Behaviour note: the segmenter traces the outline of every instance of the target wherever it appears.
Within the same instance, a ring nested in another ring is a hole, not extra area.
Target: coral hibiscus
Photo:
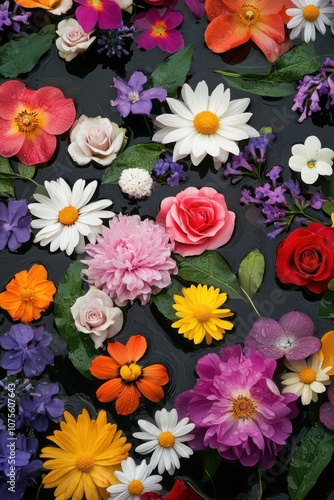
[[[211,21],[205,32],[205,41],[207,45],[213,52],[221,53],[245,43],[251,39],[263,52],[269,61],[273,62],[285,51],[289,48],[288,44],[280,45],[285,39],[284,25],[288,20],[285,13],[285,9],[290,6],[290,0],[251,0],[247,4],[242,0],[205,0],[205,7],[208,19]]]
[[[154,402],[158,402],[162,400],[164,396],[164,392],[161,386],[165,385],[169,382],[169,378],[166,368],[160,364],[154,364],[144,368],[138,365],[138,361],[144,354],[147,348],[147,343],[145,338],[141,335],[133,335],[125,345],[119,342],[113,342],[108,344],[107,349],[110,356],[98,356],[91,361],[90,371],[94,377],[108,381],[101,385],[96,394],[100,402],[109,402],[116,399],[116,412],[121,415],[128,415],[134,412],[138,407],[140,399],[141,393],[148,399]]]
[[[50,86],[43,87],[38,90],[29,90],[21,81],[11,80],[0,85],[0,156],[11,157],[16,155],[19,160],[26,165],[34,165],[49,161],[54,153],[57,143],[55,135],[62,134],[70,128],[75,118],[76,112],[72,99],[66,99],[62,91],[57,88]]]

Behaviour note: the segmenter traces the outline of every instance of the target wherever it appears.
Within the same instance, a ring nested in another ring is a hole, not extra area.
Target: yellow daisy
[[[41,452],[41,458],[49,458],[44,463],[44,468],[51,471],[43,479],[44,488],[56,488],[54,495],[56,500],[65,500],[69,499],[80,500],[84,497],[88,500],[99,500],[108,498],[107,487],[118,482],[114,474],[114,470],[121,470],[120,463],[128,457],[128,452],[131,447],[131,443],[126,443],[126,438],[122,436],[122,431],[117,429],[116,424],[107,423],[107,416],[105,411],[100,411],[96,419],[91,419],[87,410],[85,408],[77,419],[67,411],[63,412],[65,420],[60,423],[61,430],[56,430],[52,436],[48,436],[48,439],[55,443],[58,447],[50,446],[44,447]]]
[[[231,330],[234,324],[221,318],[231,317],[234,313],[229,309],[220,309],[219,307],[224,304],[227,298],[227,293],[220,293],[220,289],[212,286],[208,289],[207,285],[200,285],[196,286],[192,285],[188,288],[182,288],[183,296],[175,295],[173,296],[175,303],[172,307],[177,311],[176,314],[180,319],[172,324],[172,327],[179,329],[178,333],[182,334],[186,338],[194,341],[195,344],[199,344],[205,339],[208,345],[212,343],[212,339],[221,340],[226,330]]]

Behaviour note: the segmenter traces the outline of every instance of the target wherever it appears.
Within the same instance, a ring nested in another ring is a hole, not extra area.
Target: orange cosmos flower
[[[205,0],[205,6],[207,17],[211,22],[205,32],[205,41],[207,45],[213,52],[221,53],[245,43],[250,39],[261,49],[271,63],[290,48],[292,42],[282,44],[285,38],[285,30],[284,25],[290,18],[286,16],[285,11],[291,5],[290,0],[251,0],[247,3],[243,0]]]
[[[41,313],[45,311],[53,300],[53,296],[56,292],[56,288],[52,281],[47,280],[47,271],[43,265],[34,264],[29,271],[24,270],[16,274],[12,280],[6,285],[6,291],[0,293],[0,307],[8,312],[14,321],[19,320],[24,323],[28,323],[41,317]]]
[[[13,80],[3,83],[0,87],[0,156],[11,157],[16,155],[19,160],[26,165],[33,165],[49,161],[54,153],[57,144],[55,135],[62,134],[70,128],[75,118],[76,112],[72,99],[66,99],[62,91],[57,88],[49,86],[43,87],[38,90],[30,90],[20,81]]]
[[[92,375],[100,379],[109,380],[100,386],[96,393],[97,398],[102,402],[109,402],[116,399],[116,412],[121,415],[128,415],[134,412],[138,407],[141,394],[151,401],[158,402],[163,399],[164,393],[161,387],[168,383],[169,377],[166,368],[160,364],[155,364],[144,368],[137,363],[139,359],[143,356],[147,348],[147,343],[145,338],[141,335],[133,335],[125,345],[116,341],[108,344],[107,349],[110,356],[99,356],[92,360],[90,368]]]

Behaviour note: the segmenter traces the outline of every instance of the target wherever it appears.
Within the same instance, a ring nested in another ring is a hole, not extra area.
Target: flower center
[[[316,378],[316,372],[311,368],[305,368],[299,372],[299,378],[302,383],[307,384],[311,384]]]
[[[237,419],[241,419],[245,420],[249,419],[253,419],[257,413],[256,408],[254,401],[247,397],[242,395],[238,395],[233,401],[231,408],[232,415]]]
[[[88,5],[89,3],[91,7],[98,11],[102,10],[103,6],[103,2],[100,0],[88,0]]]
[[[212,311],[210,307],[206,304],[199,304],[197,307],[196,311],[194,313],[194,317],[200,322],[204,322],[208,321],[211,317],[212,315]]]
[[[311,160],[307,162],[307,166],[312,169],[313,168],[315,168],[316,164],[316,160]]]
[[[129,92],[128,97],[129,101],[132,103],[134,103],[138,101],[139,99],[139,93],[137,92]]]
[[[128,491],[130,495],[135,496],[140,496],[144,489],[144,487],[142,483],[140,480],[134,479],[135,480],[130,481],[128,485]]]
[[[219,120],[216,114],[210,111],[202,111],[195,116],[193,122],[196,131],[202,134],[209,135],[214,133],[218,130],[219,126]]]
[[[151,36],[155,37],[166,38],[167,36],[167,32],[166,34],[167,28],[167,27],[165,23],[161,21],[159,21],[153,25],[152,28],[151,32]]]
[[[260,15],[260,10],[256,7],[250,4],[243,4],[241,8],[237,11],[237,20],[241,22],[247,26],[250,26],[256,23],[259,19],[261,14]]]
[[[61,224],[66,225],[71,225],[75,223],[79,216],[79,213],[77,209],[72,206],[67,206],[60,210],[58,216],[58,220]]]
[[[27,289],[21,289],[20,294],[21,299],[25,302],[28,302],[32,300],[34,295],[34,290],[29,288],[25,288]]]
[[[94,466],[94,459],[90,454],[86,453],[81,453],[83,454],[78,455],[76,459],[75,465],[79,471],[83,472],[89,473],[93,468]]]
[[[169,448],[174,446],[175,442],[175,438],[173,434],[171,432],[167,431],[165,432],[161,432],[158,437],[158,442],[161,447],[165,448]]]
[[[129,365],[123,365],[120,370],[120,375],[122,379],[128,382],[136,381],[141,374],[141,370],[140,366],[134,363],[133,363]]]
[[[14,120],[18,129],[19,132],[26,134],[27,134],[31,133],[37,129],[39,124],[37,116],[38,116],[37,111],[29,112],[26,110],[19,112],[18,114],[15,118]]]
[[[303,15],[304,19],[310,22],[313,22],[317,20],[320,14],[320,10],[314,5],[307,5],[307,6],[303,8]]]

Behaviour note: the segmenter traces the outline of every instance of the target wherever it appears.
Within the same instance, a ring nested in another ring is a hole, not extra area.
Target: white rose
[[[112,122],[107,118],[103,118],[100,116],[92,118],[82,114],[79,119],[74,122],[70,132],[70,143],[68,151],[73,160],[80,165],[86,165],[92,160],[103,166],[110,165],[127,141],[126,133],[126,129],[119,127],[116,123]]]
[[[71,308],[71,311],[77,330],[82,332],[88,334],[93,341],[96,349],[100,348],[105,340],[113,337],[120,331],[123,325],[123,314],[120,308],[114,306],[112,299],[104,292],[92,286],[84,296],[78,298]]]
[[[58,24],[56,32],[59,36],[56,41],[59,56],[67,61],[71,61],[73,59],[79,54],[85,52],[94,41],[96,37],[90,37],[94,30],[87,33],[86,34],[80,24],[73,18],[63,20]]]

